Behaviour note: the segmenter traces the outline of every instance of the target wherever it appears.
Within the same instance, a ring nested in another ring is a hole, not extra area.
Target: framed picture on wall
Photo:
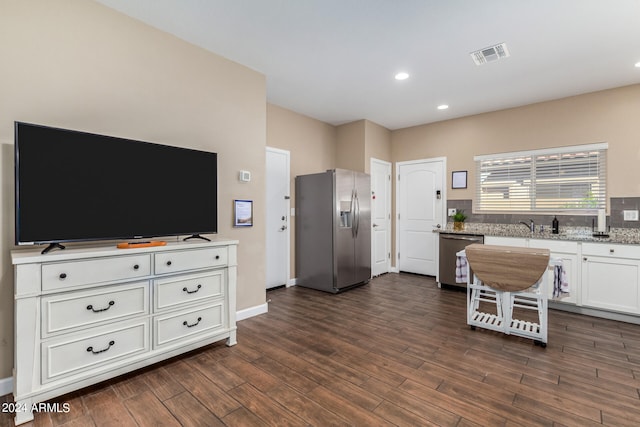
[[[462,189],[467,188],[467,171],[453,171],[452,174],[452,189]]]
[[[234,227],[251,227],[253,224],[253,204],[252,200],[234,200]]]

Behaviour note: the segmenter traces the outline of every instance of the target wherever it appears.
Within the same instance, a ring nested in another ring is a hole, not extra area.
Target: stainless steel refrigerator
[[[297,285],[334,293],[368,282],[371,276],[371,201],[370,178],[368,174],[336,168],[319,174],[296,176],[295,245]]]

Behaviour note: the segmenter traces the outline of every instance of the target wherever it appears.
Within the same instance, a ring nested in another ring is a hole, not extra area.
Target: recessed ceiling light
[[[445,104],[442,104],[437,107],[438,110],[445,110],[449,108],[449,106]]]
[[[396,80],[404,80],[408,78],[409,76],[409,74],[405,72],[400,72],[396,74],[395,77]]]
[[[640,68],[640,62],[636,62],[638,63],[635,63],[635,67],[638,68]]]

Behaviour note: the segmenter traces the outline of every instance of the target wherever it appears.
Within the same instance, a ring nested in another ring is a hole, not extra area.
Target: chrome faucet
[[[523,221],[520,221],[520,224],[522,224],[528,227],[531,233],[535,232],[535,227],[534,220],[532,219],[530,219],[530,223],[527,223]]]

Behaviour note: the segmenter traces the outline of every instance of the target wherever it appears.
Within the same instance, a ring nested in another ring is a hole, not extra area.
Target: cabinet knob
[[[139,269],[139,265],[137,264],[136,263],[133,267],[134,270],[138,270]]]
[[[220,255],[216,255],[215,258],[217,260],[221,259],[220,258]]]
[[[65,273],[61,273],[59,276],[60,279],[63,280],[67,277],[67,274]]]
[[[167,261],[166,264],[167,266],[171,266],[172,264],[172,262],[171,261]]]
[[[615,251],[615,249],[610,249],[609,251],[610,253],[614,253]]]
[[[587,257],[583,257],[583,261],[587,261]]]

